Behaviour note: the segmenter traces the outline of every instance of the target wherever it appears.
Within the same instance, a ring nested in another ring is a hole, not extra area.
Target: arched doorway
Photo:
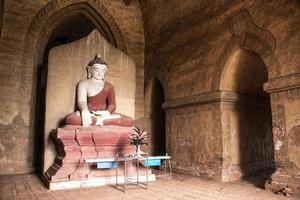
[[[162,105],[165,101],[164,92],[163,87],[160,81],[156,77],[152,79],[146,92],[146,116],[149,123],[149,147],[148,151],[149,151],[151,155],[165,155],[166,151],[166,144],[165,121],[165,112],[163,108],[162,109]]]
[[[224,92],[228,93],[232,98],[222,104],[223,122],[223,126],[227,128],[226,137],[229,141],[228,149],[224,149],[229,156],[226,167],[230,175],[228,180],[235,180],[253,175],[263,171],[267,176],[274,170],[274,155],[272,135],[272,123],[270,101],[269,95],[263,91],[263,83],[268,82],[268,73],[266,65],[258,54],[251,50],[240,48],[234,54],[228,61],[222,73],[220,85],[220,89]],[[264,179],[263,181],[257,184],[264,184]]]
[[[35,160],[35,167],[38,172],[40,172],[45,169],[43,169],[43,152],[39,150],[44,149],[44,142],[45,138],[43,138],[44,134],[43,134],[45,126],[45,100],[47,85],[48,63],[48,58],[50,49],[60,45],[66,44],[80,39],[88,35],[93,29],[97,29],[101,33],[104,38],[114,46],[117,47],[114,36],[113,36],[112,32],[105,32],[110,29],[105,24],[105,27],[101,26],[105,22],[98,22],[93,18],[87,14],[86,10],[82,9],[78,9],[71,12],[67,17],[60,19],[53,29],[48,38],[46,44],[43,54],[42,61],[38,64],[37,69],[36,93],[35,122],[35,140],[36,144],[35,147],[36,151]],[[86,6],[85,4],[82,5]]]

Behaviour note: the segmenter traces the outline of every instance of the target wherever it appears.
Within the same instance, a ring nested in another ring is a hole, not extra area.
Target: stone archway
[[[244,176],[261,169],[270,168],[274,167],[274,154],[272,136],[272,130],[271,109],[269,97],[263,90],[263,84],[275,76],[274,71],[277,61],[274,55],[276,44],[275,38],[269,31],[259,28],[254,22],[250,14],[247,10],[242,10],[229,19],[228,31],[232,34],[217,61],[217,69],[214,75],[212,89],[214,91],[221,91],[227,98],[220,101],[221,119],[223,134],[223,153],[222,180],[225,181],[237,180]],[[250,139],[247,145],[247,137],[256,136],[265,142],[260,143],[259,140],[255,141]],[[261,120],[257,129],[250,127],[255,126],[255,122]],[[252,157],[247,152],[256,151]],[[252,162],[256,162],[256,165],[247,165]],[[256,135],[260,132],[264,132],[266,134]],[[255,145],[261,146],[256,150]],[[251,74],[257,77],[250,78]],[[263,110],[256,114],[259,109]]]
[[[47,80],[47,89],[45,105],[44,150],[44,157],[43,169],[47,178],[51,177],[64,156],[64,152],[61,156],[61,151],[55,149],[52,138],[60,134],[58,128],[63,128],[65,124],[64,121],[66,115],[77,110],[76,101],[76,87],[79,81],[87,78],[87,74],[86,67],[92,58],[97,55],[104,59],[108,66],[108,71],[106,75],[106,80],[112,84],[115,92],[116,108],[115,112],[123,114],[134,118],[135,108],[135,86],[136,82],[135,75],[135,62],[127,55],[107,42],[98,30],[93,30],[88,36],[67,44],[61,45],[52,49],[49,54],[49,60]],[[86,150],[75,147],[74,152],[77,148],[77,155]],[[79,165],[79,161],[75,159],[73,164]],[[83,129],[88,132],[91,128]],[[119,74],[124,74],[120,78]],[[67,126],[65,130],[69,130]],[[77,144],[76,140],[73,141]]]
[[[226,152],[227,156],[224,162],[224,169],[227,170],[227,181],[235,180],[253,175],[258,172],[264,170],[271,170],[264,173],[272,173],[274,168],[274,156],[272,130],[272,123],[270,101],[269,95],[263,91],[263,83],[268,80],[268,72],[265,64],[258,54],[253,51],[240,48],[234,54],[227,63],[223,71],[220,84],[220,89],[230,97],[236,98],[226,102],[221,102],[221,111],[223,131],[223,135],[226,140],[224,143],[229,144],[222,150]],[[263,186],[264,181],[258,186]]]
[[[46,98],[46,94],[48,81],[48,58],[50,50],[55,47],[73,42],[77,40],[81,39],[89,34],[96,28],[108,42],[110,38],[112,45],[117,46],[114,42],[113,37],[109,38],[103,32],[105,31],[86,16],[84,11],[80,12],[77,11],[60,21],[60,22],[55,28],[49,37],[46,47],[43,54],[43,59],[42,64],[38,65],[37,68],[36,104],[35,114],[36,118],[35,125],[36,145],[35,149],[43,149],[44,140],[43,135],[45,127]],[[36,168],[40,168],[43,164],[43,157],[41,151],[36,151],[35,162]]]
[[[254,22],[248,10],[242,10],[233,16],[229,19],[229,23],[228,30],[231,34],[231,36],[226,44],[223,49],[222,52],[218,58],[216,63],[217,67],[216,72],[213,77],[213,81],[212,90],[220,90],[220,85],[221,75],[225,66],[230,59],[239,48],[248,49],[257,52],[266,65],[268,72],[268,80],[269,80],[276,76],[274,69],[277,67],[277,60],[274,54],[276,47],[276,40],[272,33],[266,30],[259,28]]]
[[[30,119],[30,125],[28,128],[28,132],[36,134],[32,138],[32,140],[36,140],[36,144],[41,142],[37,138],[42,134],[35,131],[37,123],[35,114],[37,98],[38,80],[38,66],[43,65],[44,57],[51,34],[66,20],[80,15],[86,18],[105,38],[108,41],[114,46],[126,52],[126,47],[124,38],[117,24],[103,5],[97,1],[93,0],[85,1],[80,0],[64,1],[57,1],[55,0],[50,2],[38,12],[30,25],[26,35],[22,59],[23,66],[22,69],[22,81],[20,89],[20,93],[22,97],[22,102],[27,102],[26,104],[22,103],[20,108],[23,118]],[[39,149],[35,148],[34,152],[40,151]],[[37,164],[37,158],[35,155],[35,164]]]
[[[165,120],[165,112],[163,108],[162,109],[162,105],[165,101],[165,96],[163,87],[161,82],[158,78],[154,77],[155,78],[152,78],[146,90],[145,101],[145,116],[149,124],[148,125],[149,130],[150,134],[149,141],[149,150],[148,150],[151,154],[152,155],[164,155],[166,152],[166,143]]]

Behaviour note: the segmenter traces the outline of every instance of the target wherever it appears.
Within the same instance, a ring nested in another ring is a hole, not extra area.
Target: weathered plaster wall
[[[300,153],[300,91],[300,73],[288,76],[282,77],[271,81],[264,85],[265,90],[270,93],[272,109],[273,131],[274,151],[277,171],[272,175],[271,180],[266,183],[266,188],[276,192],[291,193],[300,197],[300,161],[299,157]]]
[[[222,158],[222,137],[218,130],[220,130],[221,123],[217,116],[220,116],[219,105],[216,103],[212,104],[208,104],[171,109],[166,111],[166,131],[167,151],[172,157],[172,161],[175,171],[183,172],[212,179],[220,179]]]
[[[41,61],[48,37],[54,29],[55,17],[64,15],[59,14],[60,10],[82,2],[90,6],[97,11],[100,15],[105,14],[104,19],[109,19],[108,24],[116,25],[111,29],[120,31],[115,33],[116,39],[123,38],[123,41],[117,41],[126,47],[126,52],[135,62],[137,67],[136,72],[136,109],[135,118],[142,118],[144,110],[143,104],[144,78],[144,37],[141,12],[138,1],[132,1],[127,7],[122,0],[90,0],[86,1],[76,0],[51,1],[47,0],[39,1],[29,1],[31,0],[20,1],[6,0],[4,6],[4,11],[2,29],[2,33],[0,41],[0,107],[1,112],[0,117],[0,174],[15,173],[24,173],[34,171],[33,165],[35,152],[40,150],[34,149],[34,141],[36,137],[34,134],[35,119],[34,112],[36,93],[36,68]],[[51,15],[54,19],[48,19]]]
[[[226,137],[217,134],[222,134],[221,117],[216,113],[220,113],[221,106],[215,106],[213,110],[207,108],[216,102],[237,101],[242,97],[225,93],[220,91],[220,80],[225,65],[239,48],[251,49],[261,57],[267,68],[269,80],[279,77],[299,73],[300,69],[299,61],[300,41],[299,27],[300,21],[300,2],[295,0],[275,1],[262,1],[258,0],[248,1],[231,1],[227,0],[213,1],[195,1],[191,0],[183,1],[176,0],[172,1],[152,0],[154,1],[141,1],[144,20],[145,38],[145,82],[146,88],[152,77],[158,77],[164,86],[166,103],[164,104],[167,114],[166,120],[167,124],[167,151],[171,152],[173,163],[177,168],[193,173],[198,170],[195,164],[199,158],[216,173],[219,169],[220,165],[212,165],[208,162],[218,163],[218,156],[226,147]],[[223,145],[218,146],[211,154],[205,153],[203,158],[199,154],[203,152],[209,152],[211,143],[207,140],[208,146],[193,145],[189,148],[188,141],[199,140],[193,143],[199,142],[202,135],[208,138],[215,137],[218,145],[221,140]],[[190,153],[198,156],[186,158],[188,148]],[[203,124],[214,129],[202,129]],[[181,146],[181,151],[173,151],[177,146]],[[181,115],[175,114],[180,107]],[[198,123],[192,123],[196,117]],[[209,116],[216,116],[208,121]],[[226,159],[225,155],[219,159]],[[214,179],[221,179],[215,175]],[[194,166],[189,169],[188,165]],[[187,163],[182,163],[182,159]],[[181,116],[185,117],[179,120]]]
[[[293,90],[285,91],[275,94],[271,94],[271,101],[273,102],[272,109],[274,110],[273,115],[273,121],[275,125],[274,132],[278,131],[276,125],[282,129],[277,132],[279,134],[274,134],[274,142],[276,146],[276,159],[279,167],[289,166],[289,168],[284,169],[286,173],[290,169],[298,169],[297,175],[300,175],[300,157],[299,159],[300,151],[299,127],[300,121],[300,98],[299,89],[295,89]],[[277,141],[283,141],[282,147]],[[286,148],[283,147],[286,146]]]

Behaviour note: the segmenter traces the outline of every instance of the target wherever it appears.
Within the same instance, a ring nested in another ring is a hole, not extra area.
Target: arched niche
[[[227,177],[222,179],[226,181],[236,180],[254,174],[261,170],[266,170],[270,169],[269,173],[272,173],[274,166],[274,155],[272,135],[272,124],[270,100],[268,94],[263,91],[263,84],[268,81],[268,71],[264,62],[256,52],[248,49],[240,48],[228,60],[222,72],[220,83],[220,90],[227,92],[229,97],[235,97],[231,99],[229,98],[221,104],[223,133],[223,137],[226,138],[226,148],[222,151],[226,151],[227,156],[225,156],[224,165],[227,171]]]
[[[94,0],[90,0],[84,1],[80,0],[58,1],[55,0],[50,2],[45,6],[36,14],[29,27],[27,32],[23,49],[22,62],[23,64],[21,73],[22,77],[21,81],[20,94],[23,103],[19,107],[22,117],[28,121],[28,132],[33,134],[30,139],[35,143],[33,151],[34,157],[34,165],[37,171],[43,171],[42,162],[42,151],[44,144],[44,114],[45,94],[47,78],[47,61],[49,49],[55,46],[71,42],[87,35],[92,29],[97,29],[102,36],[111,44],[121,50],[126,52],[125,40],[120,29],[114,19],[106,8],[102,3]],[[76,37],[68,37],[72,34],[65,35],[67,29],[66,25],[74,25],[78,28],[73,30]],[[79,30],[82,26],[78,26],[83,23],[88,23],[84,25],[87,29]],[[78,32],[84,33],[81,36]]]
[[[257,25],[255,23],[251,16],[249,11],[245,9],[242,9],[227,19],[228,21],[228,30],[231,34],[216,61],[216,69],[213,78],[212,90],[219,90],[221,83],[221,77],[227,62],[228,62],[233,55],[241,48],[247,49],[251,50],[255,52],[259,55],[266,65],[268,73],[268,79],[272,79],[275,75],[276,78],[276,68],[281,68],[278,65],[277,59],[275,55],[276,43],[276,39],[272,33],[268,30],[263,29]]]
[[[146,120],[148,121],[149,125],[149,133],[150,131],[148,142],[149,140],[149,145],[148,149],[151,155],[164,155],[166,152],[166,144],[165,121],[165,111],[162,107],[162,105],[165,101],[165,96],[163,87],[159,79],[155,77],[150,81],[150,82],[147,88],[146,87],[145,104],[145,108]]]
[[[268,95],[263,91],[263,85],[268,79],[268,72],[266,66],[263,61],[258,54],[253,51],[241,48],[239,48],[232,56],[229,60],[222,72],[220,88],[222,90],[233,91],[237,93],[253,95],[260,96],[264,96]]]
[[[42,63],[37,66],[37,75],[36,98],[35,115],[37,116],[35,120],[36,145],[35,149],[43,149],[43,140],[45,120],[45,101],[47,85],[48,63],[48,58],[50,49],[60,45],[67,44],[73,42],[82,38],[88,35],[93,30],[97,27],[102,36],[105,37],[105,34],[103,34],[103,29],[92,21],[90,17],[84,12],[79,12],[77,11],[65,18],[60,20],[49,37],[45,50],[44,50]],[[36,151],[35,164],[39,171],[42,165],[42,157],[43,159],[42,151]]]
[[[56,151],[53,143],[50,137],[50,133],[54,130],[63,125],[63,122],[66,115],[75,111],[76,109],[76,87],[79,81],[87,78],[86,68],[89,62],[97,55],[104,59],[108,66],[108,71],[106,75],[106,80],[113,84],[116,95],[116,103],[117,105],[116,112],[131,116],[134,120],[135,106],[135,89],[136,81],[135,70],[136,66],[134,61],[122,51],[114,47],[108,42],[105,39],[98,30],[94,30],[87,36],[79,40],[67,44],[61,45],[51,49],[49,54],[47,80],[47,84],[45,104],[45,117],[44,138],[43,173],[53,164],[56,155]]]

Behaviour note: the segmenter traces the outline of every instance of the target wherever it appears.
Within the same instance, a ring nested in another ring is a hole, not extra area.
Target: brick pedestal
[[[128,137],[133,131],[131,127],[109,126],[99,127],[95,126],[91,127],[71,126],[66,126],[62,128],[58,128],[56,132],[51,135],[56,144],[57,154],[55,161],[51,167],[45,172],[44,176],[48,188],[51,188],[50,184],[64,182],[65,186],[68,182],[92,180],[103,177],[110,178],[111,180],[115,179],[115,169],[107,169],[103,170],[97,169],[95,165],[85,165],[84,161],[85,159],[108,158],[115,158],[118,153],[135,154],[135,147],[128,144]],[[141,174],[146,174],[146,170],[141,170]]]

